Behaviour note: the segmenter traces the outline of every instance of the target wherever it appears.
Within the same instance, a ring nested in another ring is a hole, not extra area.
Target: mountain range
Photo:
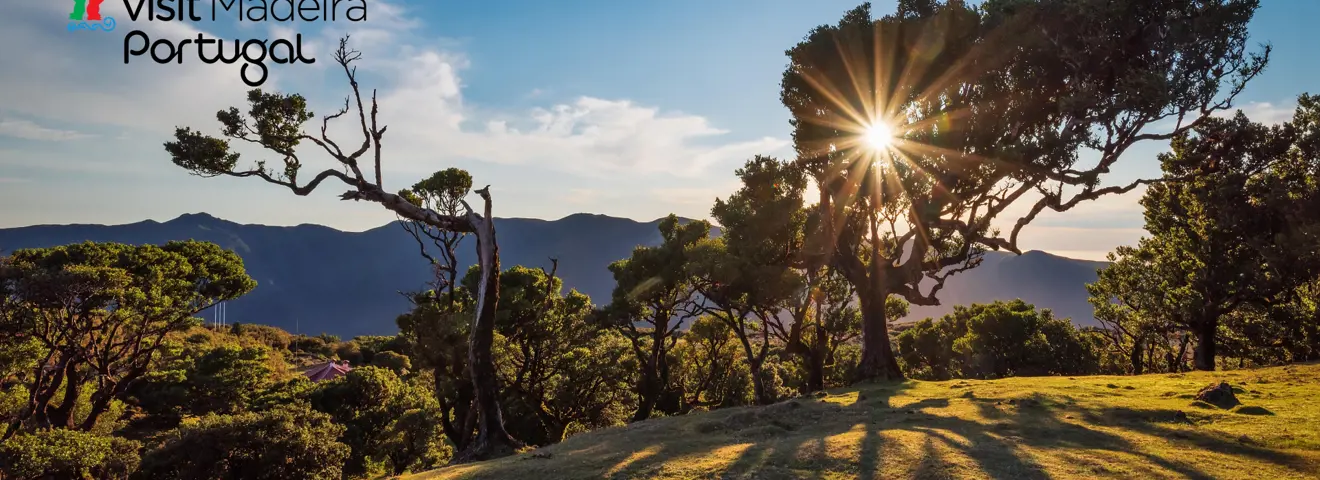
[[[153,244],[192,239],[214,242],[239,254],[258,286],[252,293],[226,304],[226,321],[275,325],[291,332],[311,334],[327,333],[344,337],[396,333],[395,318],[410,307],[400,292],[419,290],[431,276],[430,268],[418,254],[416,242],[395,222],[363,232],[346,232],[319,225],[275,226],[241,224],[199,213],[183,215],[167,222],[147,221],[121,225],[45,225],[0,229],[0,250],[8,251],[90,241]],[[556,220],[496,218],[502,265],[549,266],[551,257],[558,259],[558,274],[567,286],[588,294],[598,303],[608,302],[614,281],[606,266],[630,255],[635,246],[659,244],[658,220],[648,222],[591,214],[575,214]],[[938,316],[952,311],[954,305],[1020,298],[1081,325],[1095,324],[1084,285],[1096,280],[1096,271],[1106,263],[1066,258],[1032,250],[1021,255],[987,251],[982,266],[950,278],[939,296],[942,306],[914,307],[905,321]],[[475,264],[474,246],[468,239],[460,248],[460,263]]]

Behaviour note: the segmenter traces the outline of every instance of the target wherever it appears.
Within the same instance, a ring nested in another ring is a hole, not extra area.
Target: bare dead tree
[[[375,89],[371,93],[369,109],[365,105],[353,63],[362,57],[359,51],[348,49],[348,36],[342,38],[333,58],[347,77],[352,92],[341,109],[322,118],[319,135],[313,136],[303,132],[303,124],[313,118],[302,95],[270,93],[255,89],[247,94],[251,108],[246,117],[233,107],[217,114],[226,138],[257,145],[278,155],[284,167],[277,171],[261,160],[252,165],[239,166],[239,153],[230,151],[228,140],[212,137],[186,127],[176,129],[175,140],[164,144],[175,164],[199,176],[255,177],[269,183],[287,188],[297,195],[305,197],[331,178],[351,188],[339,197],[343,200],[375,202],[402,218],[443,231],[475,235],[480,273],[470,334],[469,358],[477,408],[477,437],[455,457],[455,462],[473,461],[511,454],[521,445],[505,431],[498,399],[498,388],[492,352],[495,313],[498,304],[500,267],[497,240],[491,215],[492,203],[489,186],[475,191],[483,200],[483,208],[479,212],[460,199],[464,214],[441,213],[383,189],[381,141],[388,128],[378,123],[378,106]],[[348,152],[327,134],[329,122],[350,113],[356,113],[363,137],[362,144]],[[303,163],[296,147],[308,141],[337,162],[338,166],[320,171],[309,181],[300,181],[299,174]],[[374,174],[369,178],[363,169]]]

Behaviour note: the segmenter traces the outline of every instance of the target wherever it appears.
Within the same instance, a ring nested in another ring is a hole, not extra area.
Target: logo
[[[367,20],[367,0],[123,0],[129,21],[135,25],[147,22],[216,22],[228,17],[236,19],[238,23],[270,23],[284,24],[330,22],[340,21],[363,22]],[[134,57],[146,57],[158,64],[182,64],[188,56],[206,64],[222,63],[227,64],[244,63],[239,70],[241,79],[249,86],[258,87],[266,81],[269,71],[268,64],[314,64],[316,59],[305,56],[301,33],[296,33],[290,38],[220,40],[200,31],[192,38],[151,38],[145,30],[133,30],[124,35],[123,50],[123,64],[128,65]],[[82,30],[109,32],[116,30],[116,19],[101,15],[101,7],[105,0],[64,0],[73,2],[67,26],[69,33]]]
[[[81,30],[98,31],[113,31],[117,25],[113,17],[101,17],[100,8],[104,0],[73,0],[73,8],[70,14],[67,29],[71,32]]]

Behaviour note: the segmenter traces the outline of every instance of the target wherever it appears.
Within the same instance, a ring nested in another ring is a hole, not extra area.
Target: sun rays
[[[882,151],[890,148],[894,140],[892,128],[883,121],[876,121],[867,127],[865,134],[865,141],[872,149]]]
[[[822,181],[834,184],[835,201],[847,204],[859,196],[871,197],[871,208],[878,210],[905,209],[914,197],[948,194],[950,176],[985,163],[989,160],[947,144],[958,137],[973,111],[959,86],[972,72],[968,60],[945,60],[943,29],[933,28],[918,33],[916,40],[904,37],[899,29],[878,27],[834,34],[832,53],[823,48],[810,53],[812,59],[798,73],[796,88],[815,104],[798,112],[798,120],[804,124],[800,150]]]

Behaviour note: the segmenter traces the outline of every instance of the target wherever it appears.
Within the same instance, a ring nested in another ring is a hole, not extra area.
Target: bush
[[[1057,319],[1047,310],[1040,310],[1020,300],[956,307],[954,312],[939,320],[925,319],[904,330],[897,336],[896,349],[909,376],[922,379],[941,380],[952,378],[997,378],[1011,376],[1082,375],[1099,373],[1101,367],[1098,346],[1091,335],[1077,330],[1067,319]]]
[[[136,469],[139,462],[138,450],[140,443],[129,440],[66,429],[56,429],[29,434],[21,434],[0,445],[0,470],[6,478],[29,479],[59,478],[64,479],[125,479]]]
[[[248,413],[237,415],[209,415],[166,434],[163,443],[145,455],[139,475],[144,479],[185,479],[238,478],[258,480],[269,479],[340,479],[342,466],[349,455],[349,447],[335,440],[344,432],[344,427],[332,423],[328,415],[310,410],[304,405],[296,405],[259,413]]]
[[[372,359],[371,364],[380,367],[389,369],[400,375],[404,374],[411,369],[411,361],[407,356],[391,351],[383,351],[375,354]]]

